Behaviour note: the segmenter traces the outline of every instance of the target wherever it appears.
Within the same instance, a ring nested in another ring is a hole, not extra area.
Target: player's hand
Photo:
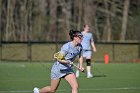
[[[82,73],[83,72],[85,71],[85,68],[82,66],[80,66],[79,69]]]
[[[73,62],[71,62],[67,63],[71,66],[73,66]]]
[[[96,52],[97,51],[95,47],[93,50],[93,52]]]
[[[69,62],[70,65],[73,65],[73,62]]]

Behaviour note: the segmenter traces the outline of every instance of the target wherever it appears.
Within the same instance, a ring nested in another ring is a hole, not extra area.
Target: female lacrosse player
[[[83,56],[86,61],[87,67],[86,66],[87,74],[87,78],[89,78],[93,77],[93,74],[91,72],[91,64],[92,50],[95,52],[96,52],[96,49],[93,38],[92,33],[90,33],[89,28],[90,27],[86,24],[85,26],[84,24],[84,28],[82,32],[83,38],[82,42],[81,43],[81,44],[83,48]],[[76,77],[79,77],[79,70],[77,70],[76,73]]]
[[[63,45],[60,52],[58,53],[57,54],[57,60],[52,67],[51,74],[51,82],[50,86],[47,86],[41,89],[39,89],[35,87],[33,91],[35,92],[33,93],[52,93],[52,92],[54,93],[57,89],[59,85],[61,78],[64,78],[70,85],[72,89],[72,93],[78,93],[78,85],[76,77],[72,69],[72,64],[74,60],[77,57],[75,56],[79,56],[79,65],[80,63],[79,68],[82,72],[84,69],[82,65],[83,61],[82,52],[82,45],[80,44],[82,40],[83,35],[82,34],[80,31],[76,31],[70,30],[69,35],[72,41],[69,42]]]

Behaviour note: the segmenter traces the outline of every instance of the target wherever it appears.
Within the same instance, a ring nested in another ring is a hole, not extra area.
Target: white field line
[[[140,87],[125,87],[123,88],[99,88],[87,89],[89,88],[85,89],[79,89],[79,91],[100,91],[105,90],[103,91],[108,90],[140,90]],[[0,93],[8,93],[6,92],[15,93],[20,93],[18,92],[23,93],[34,92],[31,90],[14,90],[8,91],[0,90]],[[58,89],[60,90],[56,90],[59,91],[71,91],[67,89]]]

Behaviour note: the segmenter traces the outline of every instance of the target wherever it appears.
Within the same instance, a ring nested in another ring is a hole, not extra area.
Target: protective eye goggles
[[[83,35],[78,35],[76,36],[80,39],[83,39]]]

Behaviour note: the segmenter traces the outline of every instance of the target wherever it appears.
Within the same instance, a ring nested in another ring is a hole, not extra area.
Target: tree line
[[[136,40],[140,40],[140,25],[139,27],[140,21],[140,0],[0,0],[0,37],[1,41],[29,41],[27,40],[35,41],[65,41],[69,40],[69,38],[68,33],[70,29],[74,29],[82,31],[83,25],[85,24],[89,24],[91,32],[94,34],[94,39],[100,41],[117,41]]]

